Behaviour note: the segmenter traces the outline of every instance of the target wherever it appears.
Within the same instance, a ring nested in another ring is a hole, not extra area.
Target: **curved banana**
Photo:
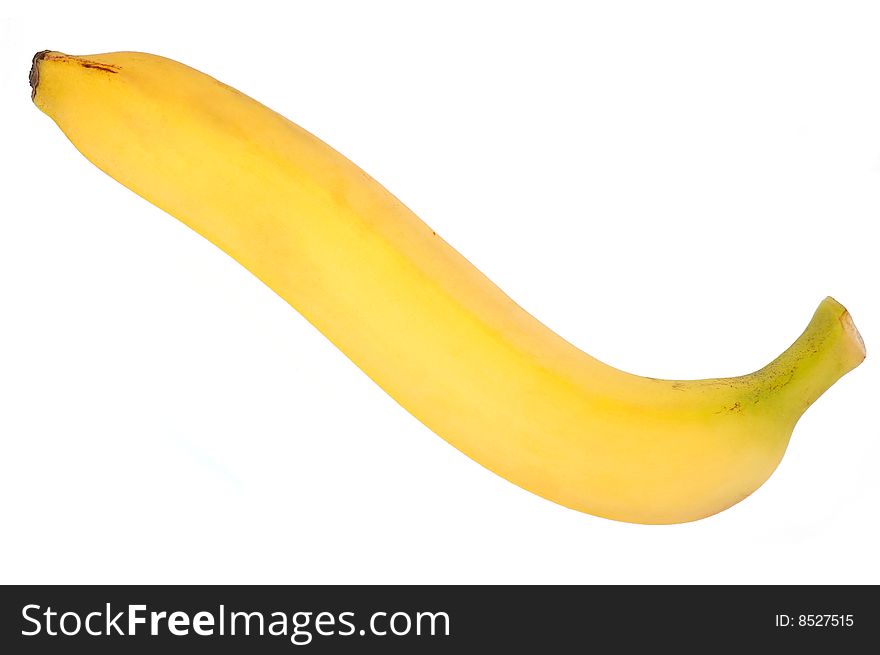
[[[301,128],[243,94],[185,65],[153,55],[127,52],[78,57],[48,51],[36,54],[31,75],[34,103],[51,117],[84,155],[106,173],[215,243],[289,302],[391,396],[437,434],[481,464],[523,488],[568,507],[607,518],[638,523],[677,523],[713,515],[745,498],[769,477],[782,457],[797,419],[826,389],[865,358],[864,345],[846,310],[830,297],[822,302],[803,335],[775,361],[752,375],[722,379],[670,381],[634,376],[603,364],[569,344],[522,309],[379,184],[343,156]]]

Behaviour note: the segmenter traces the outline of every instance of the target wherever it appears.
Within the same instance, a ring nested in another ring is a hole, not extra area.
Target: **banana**
[[[686,522],[712,515],[744,499],[768,478],[780,462],[799,416],[830,386],[864,359],[865,347],[846,309],[830,297],[822,301],[805,331],[782,355],[758,372],[733,378],[675,381],[636,376],[604,364],[572,346],[522,309],[376,181],[322,141],[249,97],[192,68],[156,55],[123,52],[81,57],[46,51],[36,54],[31,73],[34,102],[97,167],[222,248],[293,306],[382,388],[434,432],[485,467],[525,489],[570,508],[609,519],[653,525]]]

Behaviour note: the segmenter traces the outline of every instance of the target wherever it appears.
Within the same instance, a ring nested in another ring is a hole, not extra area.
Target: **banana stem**
[[[756,404],[768,404],[788,414],[794,424],[809,406],[839,379],[862,362],[866,354],[864,343],[847,310],[833,298],[827,297],[820,304],[805,331],[785,352],[764,368],[749,376],[755,382],[752,401]]]

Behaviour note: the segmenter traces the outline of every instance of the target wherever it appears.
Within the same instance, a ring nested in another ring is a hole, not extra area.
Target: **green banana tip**
[[[833,297],[828,296],[821,302],[805,332],[798,340],[791,351],[793,363],[801,364],[826,362],[817,369],[826,371],[824,384],[819,385],[823,391],[842,376],[858,367],[866,357],[865,343],[848,310]]]
[[[862,336],[856,326],[848,310],[840,303],[829,295],[822,303],[826,303],[833,307],[845,335],[847,346],[852,358],[853,369],[866,359],[866,347]]]

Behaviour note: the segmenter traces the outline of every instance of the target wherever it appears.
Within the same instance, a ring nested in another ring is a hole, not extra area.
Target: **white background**
[[[617,2],[569,3],[243,2],[126,4],[40,1],[0,9],[0,180],[0,582],[447,583],[880,583],[878,372],[880,317],[877,226],[880,209],[880,8],[871,2]],[[849,308],[867,343],[869,358],[806,412],[778,471],[756,494],[724,513],[692,524],[658,527],[622,524],[570,511],[519,489],[466,458],[409,416],[283,301],[215,247],[95,169],[31,103],[26,78],[33,52],[46,48],[77,54],[137,49],[176,58],[239,88],[312,131],[369,171],[530,312],[595,357],[635,373],[672,379],[744,374],[767,363],[800,334],[821,298],[832,294]]]

